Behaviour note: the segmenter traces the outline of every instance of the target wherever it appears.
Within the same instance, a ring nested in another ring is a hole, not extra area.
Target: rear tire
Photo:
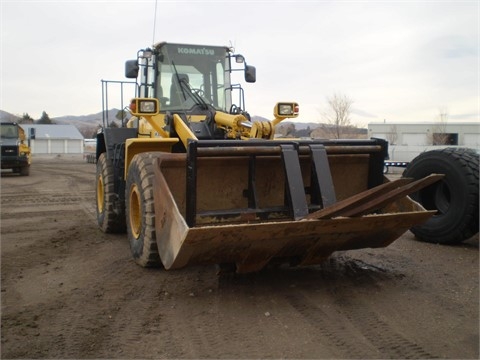
[[[128,170],[126,186],[126,208],[127,230],[128,237],[133,258],[140,265],[144,267],[151,267],[161,265],[160,259],[156,242],[155,221],[153,189],[153,184],[154,176],[153,169],[154,161],[157,157],[157,153],[142,153],[134,156]]]
[[[124,206],[121,206],[121,211],[115,211],[115,201],[120,201],[118,195],[114,191],[114,170],[112,161],[108,159],[106,153],[102,153],[98,160],[96,170],[96,203],[97,223],[104,233],[124,233],[126,229]]]
[[[446,149],[429,151],[419,155],[409,164],[402,176],[419,179],[434,173],[446,175],[442,180],[411,195],[412,199],[420,203],[428,210],[438,210],[437,214],[421,225],[410,228],[416,237],[423,241],[444,244],[456,244],[468,239],[479,232],[479,155],[473,149],[447,148]]]

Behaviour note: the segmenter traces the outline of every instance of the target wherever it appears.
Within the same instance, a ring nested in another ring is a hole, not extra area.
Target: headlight
[[[277,103],[275,114],[281,117],[295,117],[297,116],[299,111],[299,107],[297,103]]]
[[[279,104],[279,112],[278,110],[279,115],[290,115],[293,113],[293,109],[292,104]]]
[[[153,101],[140,101],[139,105],[140,112],[145,113],[154,113],[157,111],[156,107],[156,103]]]
[[[133,98],[130,104],[130,110],[133,116],[154,115],[158,113],[159,109],[159,103],[157,99],[153,98]]]

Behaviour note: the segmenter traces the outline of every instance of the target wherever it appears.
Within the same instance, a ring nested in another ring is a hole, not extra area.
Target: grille
[[[1,156],[18,156],[18,147],[16,146],[2,146],[1,149]]]

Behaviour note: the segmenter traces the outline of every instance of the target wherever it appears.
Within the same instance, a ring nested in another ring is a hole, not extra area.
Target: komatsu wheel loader
[[[137,92],[129,107],[132,116],[124,126],[117,128],[104,127],[97,135],[96,201],[98,224],[104,232],[127,232],[133,257],[140,266],[162,265],[169,270],[196,264],[233,265],[238,273],[258,271],[271,262],[286,262],[296,266],[320,263],[335,251],[371,247],[386,247],[411,227],[426,222],[436,211],[427,211],[406,195],[441,179],[441,175],[433,175],[414,181],[408,178],[389,183],[383,175],[384,161],[387,154],[387,142],[381,139],[359,140],[274,140],[275,126],[284,119],[297,117],[299,108],[296,102],[279,102],[274,107],[272,121],[252,121],[244,106],[244,92],[240,85],[232,83],[232,72],[243,71],[245,82],[255,82],[256,70],[245,62],[245,58],[227,47],[176,44],[163,42],[137,53],[137,59],[126,62],[126,78],[136,79]]]

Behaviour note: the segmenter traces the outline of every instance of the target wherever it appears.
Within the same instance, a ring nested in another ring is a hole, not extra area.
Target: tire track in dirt
[[[137,269],[136,264],[132,264],[138,277],[133,288],[121,298],[122,307],[109,331],[116,334],[115,338],[104,344],[104,348],[118,349],[120,341],[122,351],[109,356],[131,357],[146,354],[155,354],[155,357],[178,358],[231,358],[240,355],[247,358],[258,358],[265,354],[261,345],[266,333],[270,332],[261,324],[265,316],[250,295],[237,292],[242,289],[231,289],[227,291],[218,288],[218,278],[213,267],[201,267],[175,271]]]
[[[60,159],[57,165],[50,162],[40,161],[42,172],[46,172],[52,176],[52,185],[49,190],[41,190],[38,192],[24,195],[19,203],[27,205],[35,204],[38,205],[46,204],[67,205],[73,204],[77,206],[91,219],[96,221],[95,190],[95,166],[90,164],[82,163],[75,161],[71,162],[66,159]],[[69,193],[57,193],[55,183],[58,183],[60,188],[68,188]],[[19,199],[12,199],[7,196],[5,200],[6,204]]]
[[[358,328],[361,329],[362,335],[374,346],[375,346],[384,357],[395,359],[401,358],[408,359],[415,359],[438,358],[438,356],[432,354],[413,341],[409,340],[402,334],[396,331],[374,311],[367,306],[362,306],[363,311],[358,311],[358,306],[355,306],[347,297],[337,300],[337,304],[343,309],[342,314]]]
[[[113,353],[109,353],[108,356],[135,357],[142,356],[141,354],[154,354],[158,358],[195,358],[201,356],[199,350],[205,347],[197,345],[202,342],[199,337],[193,316],[185,316],[192,311],[185,307],[187,302],[195,300],[192,294],[197,292],[196,288],[190,288],[184,284],[190,284],[192,277],[197,279],[201,278],[206,269],[191,269],[183,271],[167,272],[162,269],[145,269],[139,267],[131,261],[126,269],[127,277],[132,279],[126,281],[136,284],[117,301],[122,305],[109,331],[116,334],[115,338],[104,344],[104,348],[113,349]],[[122,277],[125,279],[125,273]]]
[[[111,272],[102,282],[107,282],[104,293],[105,300],[112,302],[112,317],[107,330],[104,342],[100,343],[94,354],[98,356],[102,354],[109,357],[121,357],[134,358],[149,353],[158,357],[177,358],[183,355],[181,351],[183,344],[175,339],[173,332],[181,318],[171,320],[164,314],[172,309],[168,296],[161,289],[165,280],[161,270],[157,269],[148,270],[139,267],[131,261],[127,261],[117,269],[118,277]],[[124,289],[120,295],[110,299],[111,294],[115,294],[116,289],[124,287],[125,283],[131,284]],[[109,338],[108,334],[116,334]]]
[[[121,267],[112,269],[110,265],[96,268],[91,271],[93,274],[83,280],[74,291],[75,297],[70,298],[67,306],[63,305],[62,313],[56,326],[58,332],[66,328],[71,330],[65,340],[65,355],[74,351],[74,356],[83,357],[100,357],[104,356],[111,357],[116,357],[123,354],[117,351],[122,348],[124,344],[116,344],[116,346],[106,346],[110,338],[119,336],[119,331],[129,331],[135,327],[135,323],[127,320],[123,322],[121,328],[117,329],[115,325],[119,317],[123,319],[125,315],[125,304],[131,304],[128,300],[128,293],[135,290],[128,290],[120,280],[122,276],[122,270],[121,261],[115,263]],[[125,343],[132,341],[137,344],[142,343],[140,338],[125,338]],[[129,316],[130,321],[137,312],[136,309],[130,308]],[[118,292],[117,296],[112,296],[112,292]],[[75,314],[73,320],[71,314]]]
[[[15,195],[2,194],[1,201],[0,203],[2,207],[11,208],[12,212],[6,212],[2,216],[2,218],[6,218],[16,216],[17,213],[22,213],[22,217],[29,214],[39,213],[39,211],[34,212],[30,211],[24,211],[24,208],[30,209],[44,206],[47,208],[43,210],[49,212],[59,210],[48,210],[49,205],[57,207],[60,206],[72,207],[76,209],[80,208],[92,220],[96,220],[95,195],[94,190],[81,190],[72,185],[70,189],[74,190],[71,194],[61,194],[49,192],[29,193],[25,193],[21,196]]]
[[[185,333],[184,340],[189,342],[190,356],[197,357],[201,354],[209,358],[231,358],[240,353],[246,358],[257,358],[262,357],[262,351],[268,348],[268,343],[265,339],[265,333],[270,333],[266,326],[262,326],[262,320],[265,316],[258,306],[262,301],[258,299],[248,304],[241,305],[250,297],[245,293],[240,295],[237,291],[229,293],[222,291],[214,294],[205,293],[195,297],[192,301],[199,302],[201,305],[192,318],[191,322],[183,322],[181,331]],[[264,348],[260,346],[263,342]]]
[[[343,259],[344,263],[333,258],[330,262],[339,273],[335,275],[336,281],[346,281],[347,287],[330,286],[335,283],[326,283],[326,294],[317,302],[307,295],[304,290],[291,294],[286,295],[287,300],[302,316],[309,323],[321,334],[321,338],[328,339],[329,345],[333,344],[338,349],[340,357],[369,358],[375,357],[386,358],[420,359],[437,357],[392,327],[392,321],[385,319],[373,309],[371,304],[366,301],[361,296],[351,297],[352,290],[359,289],[365,290],[365,287],[381,288],[380,284],[391,276],[383,273],[384,269],[360,261]],[[393,275],[392,280],[398,275]]]
[[[81,197],[81,199],[78,203],[82,208],[85,213],[93,220],[97,220],[96,206],[95,187],[95,165],[90,170],[93,172],[89,175],[87,180],[85,180],[85,175],[83,172],[80,177],[73,174],[68,178],[68,183],[71,190],[73,190],[73,193]],[[84,188],[86,183],[90,186],[86,189]]]
[[[67,233],[63,230],[57,239],[61,244],[54,253],[52,247],[48,254],[43,253],[45,248],[41,241],[35,243],[18,256],[9,256],[10,261],[2,262],[2,272],[16,273],[20,276],[12,290],[11,278],[2,283],[2,291],[8,299],[2,302],[2,308],[7,315],[4,324],[8,327],[11,335],[28,340],[27,353],[22,353],[23,349],[17,349],[18,353],[8,353],[13,357],[43,357],[69,357],[80,358],[87,352],[101,339],[102,329],[106,327],[109,320],[108,316],[111,306],[102,301],[102,283],[98,284],[95,278],[102,269],[98,269],[95,259],[87,263],[73,256],[80,247],[84,255],[92,255],[100,249],[86,248],[81,243],[71,247],[64,240]],[[24,305],[17,311],[9,308],[13,301]],[[39,344],[39,328],[42,336],[49,340]],[[25,319],[19,322],[14,319]]]
[[[22,205],[20,206],[46,205],[52,204],[53,205],[76,205],[86,196],[82,195],[82,196],[77,195],[53,194],[49,193],[45,194],[40,193],[30,194],[27,193],[22,195],[21,197],[17,196],[6,195],[2,194],[2,198],[1,205],[7,205],[14,204],[15,206]]]
[[[135,290],[124,286],[125,272],[130,273],[130,267],[134,265],[123,257],[108,263],[99,262],[103,256],[101,250],[98,254],[90,253],[91,261],[87,264],[88,272],[78,259],[68,258],[65,266],[57,269],[56,282],[61,281],[56,291],[52,282],[48,297],[41,297],[35,302],[25,307],[21,312],[32,313],[37,313],[37,327],[42,328],[42,336],[47,337],[49,346],[42,348],[40,357],[81,358],[89,357],[96,358],[103,353],[105,357],[111,357],[117,350],[122,348],[123,343],[117,343],[115,347],[104,348],[111,336],[118,337],[114,325],[118,316],[124,318],[123,309],[125,304],[130,304],[130,294]],[[135,317],[136,309],[126,306],[128,310],[126,319],[131,319]],[[132,328],[130,322],[122,320],[122,331],[128,331]],[[10,327],[13,332],[25,333],[24,325]],[[50,314],[54,312],[55,316],[48,318],[42,316],[42,312]],[[35,348],[35,334],[29,348]],[[19,313],[12,313],[11,318],[18,318]],[[129,357],[134,357],[137,353],[131,353]],[[141,343],[141,339],[137,339],[137,343]],[[138,304],[140,309],[144,304]]]
[[[329,347],[333,347],[333,351],[341,358],[355,358],[364,359],[371,358],[372,354],[381,357],[381,354],[376,352],[374,348],[363,339],[360,333],[347,322],[339,311],[331,308],[326,311],[322,310],[317,304],[313,303],[301,293],[297,292],[298,293],[286,295],[286,299],[295,310],[302,316],[303,320],[310,324],[315,330],[319,342],[324,344]]]

